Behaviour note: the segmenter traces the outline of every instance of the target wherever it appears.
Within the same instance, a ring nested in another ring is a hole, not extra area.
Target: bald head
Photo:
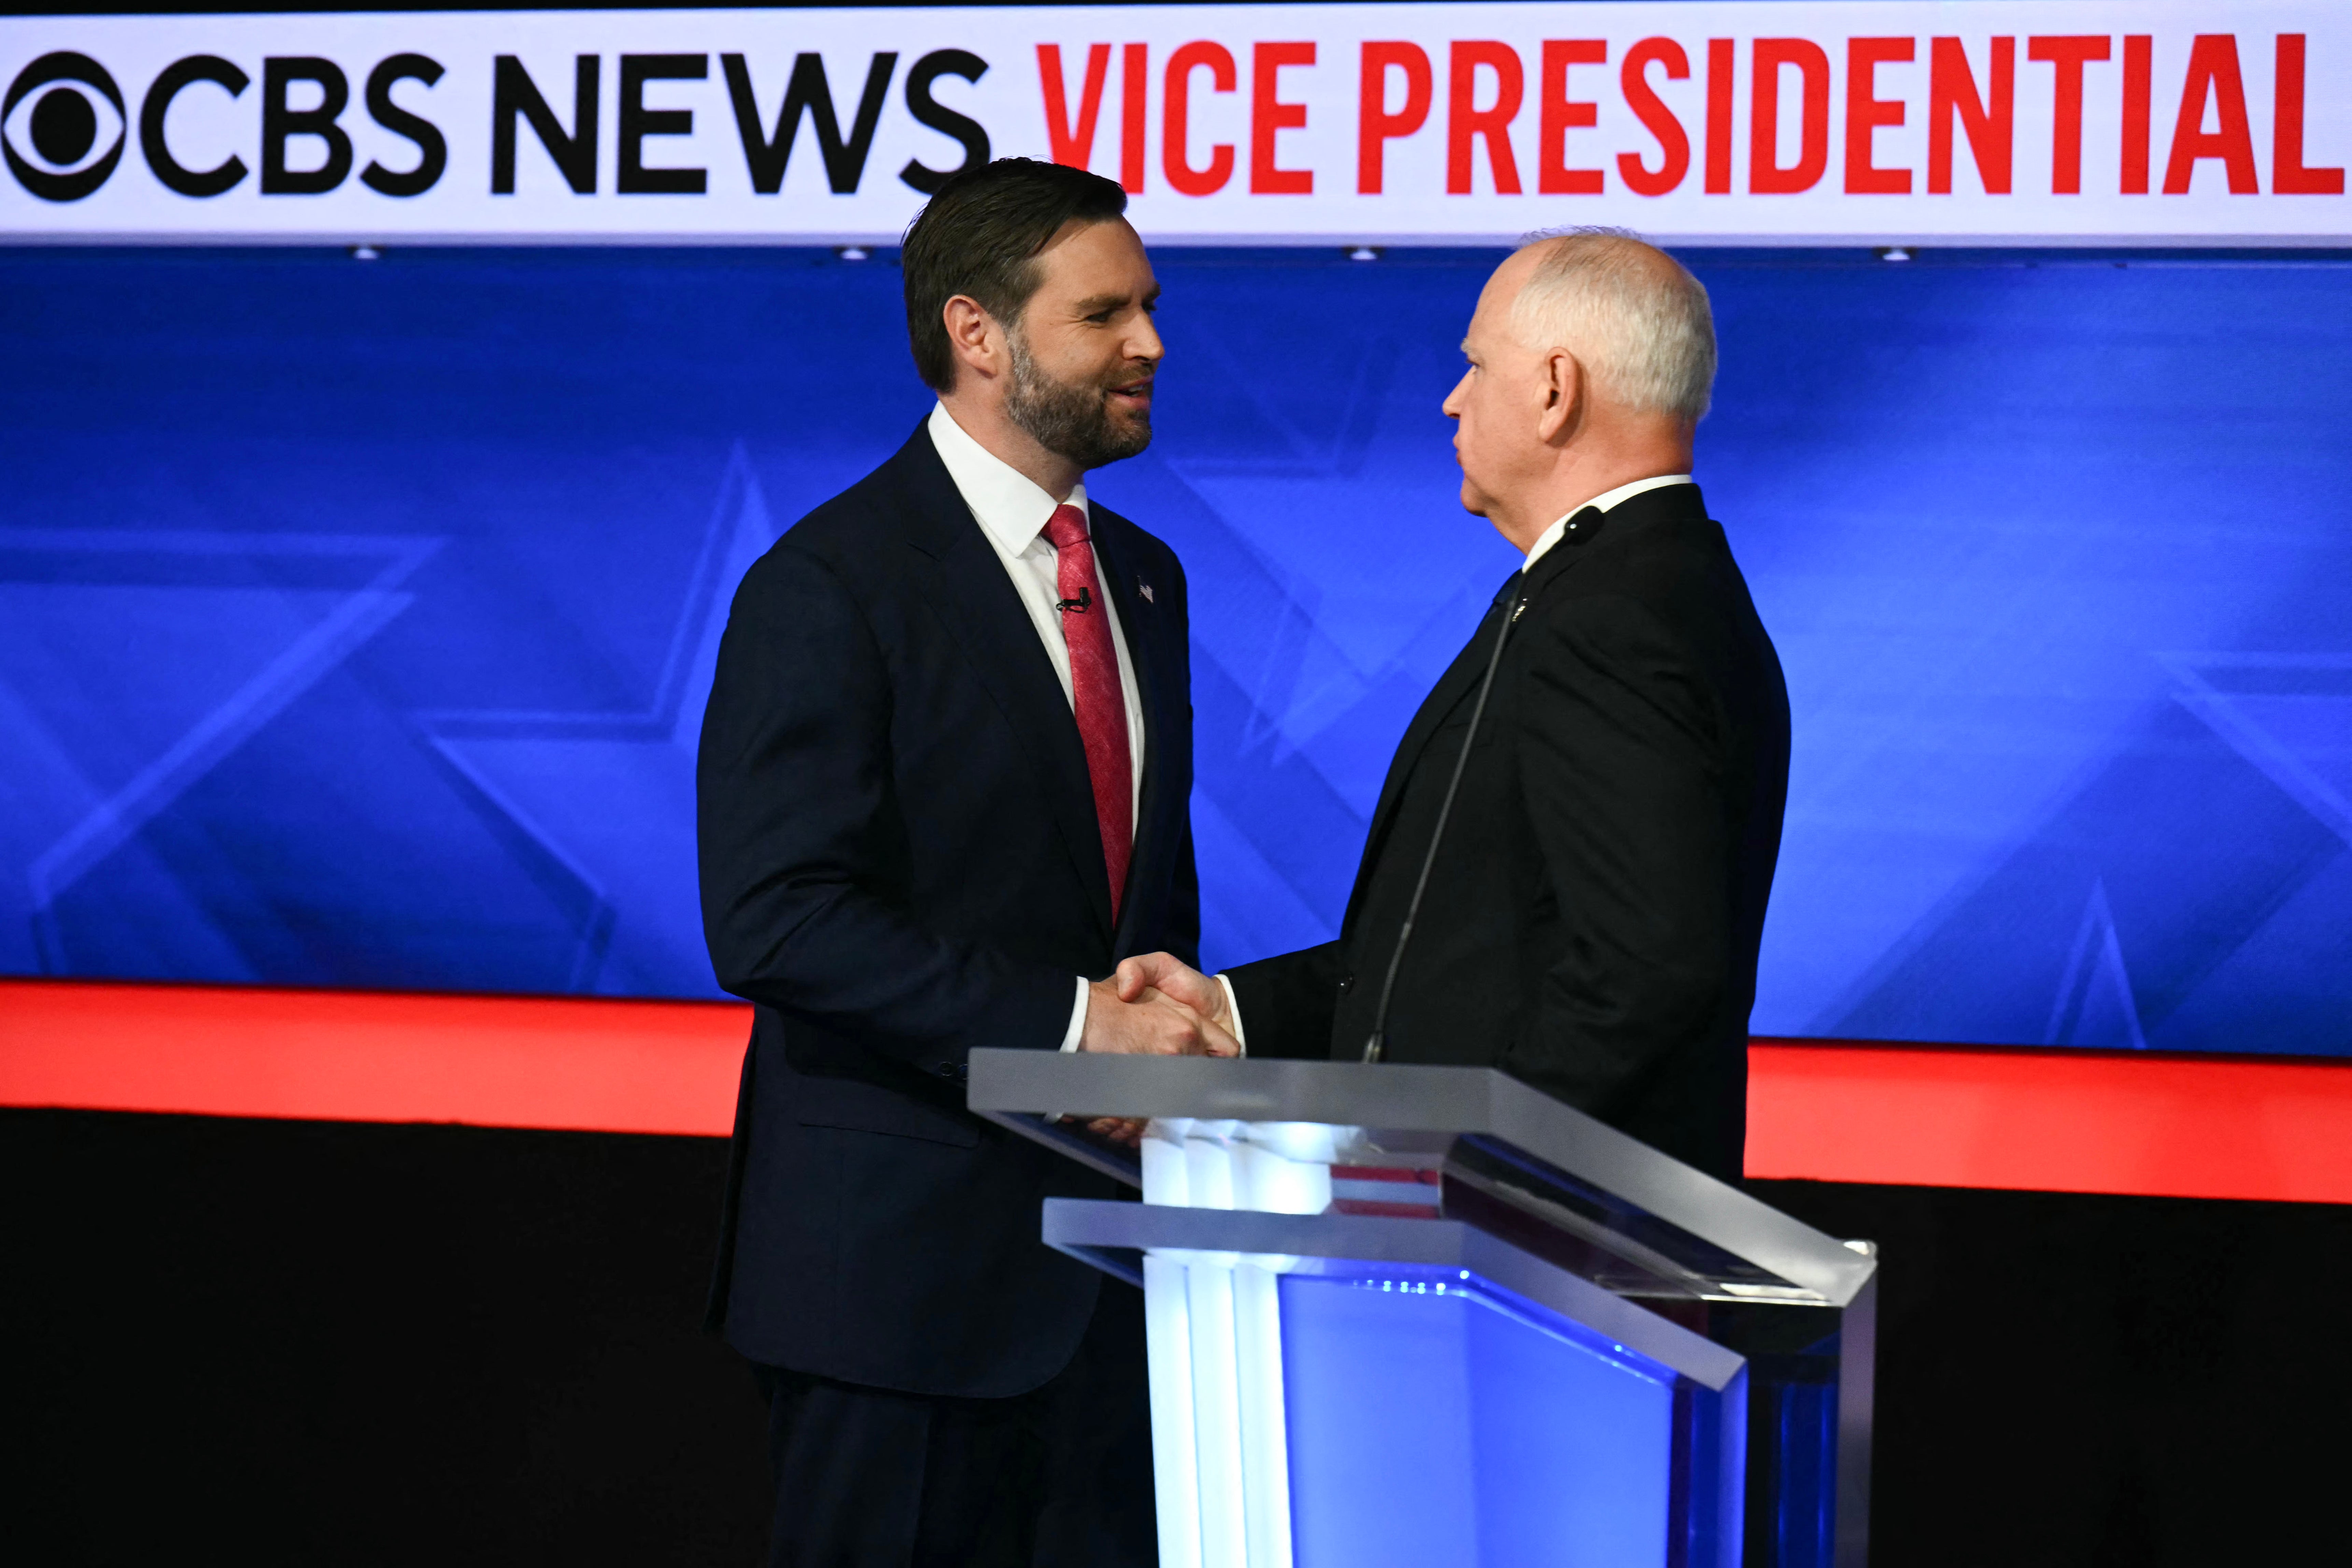
[[[1594,397],[1619,404],[1633,414],[1672,414],[1695,424],[1707,410],[1717,356],[1706,289],[1674,258],[1628,233],[1607,229],[1584,229],[1535,237],[1505,264],[1516,273],[1517,291],[1507,317],[1514,335],[1530,350],[1566,349],[1581,359],[1592,379]]]

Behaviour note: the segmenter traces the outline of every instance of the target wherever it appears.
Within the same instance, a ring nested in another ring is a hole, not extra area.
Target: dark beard
[[[1008,334],[1013,371],[1005,411],[1013,422],[1046,449],[1087,470],[1138,455],[1148,447],[1151,437],[1148,407],[1138,427],[1125,431],[1113,423],[1105,387],[1060,382],[1044,372],[1030,355],[1019,332]]]

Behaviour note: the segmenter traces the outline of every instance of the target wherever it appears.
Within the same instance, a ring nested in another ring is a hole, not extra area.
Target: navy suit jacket
[[[1197,951],[1199,893],[1189,823],[1192,763],[1185,580],[1174,553],[1099,504],[1089,509],[1104,587],[1117,604],[1143,706],[1145,756],[1135,850],[1116,927],[1085,756],[1070,704],[1004,568],[921,428],[884,466],[794,525],[747,574],[735,598],[701,737],[698,771],[698,856],[706,935],[720,985],[756,1005],[739,1103],[711,1316],[753,1361],[926,1395],[1007,1396],[1041,1384],[1066,1364],[1091,1315],[1100,1276],[1039,1242],[1040,1205],[1046,1195],[1112,1196],[1111,1183],[971,1114],[962,1105],[967,1054],[977,1047],[1055,1050],[1065,1037],[1079,974],[1101,978],[1129,952]]]

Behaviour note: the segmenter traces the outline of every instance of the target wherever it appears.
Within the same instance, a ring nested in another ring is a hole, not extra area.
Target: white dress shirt
[[[1624,500],[1650,490],[1696,482],[1688,473],[1638,479],[1601,493],[1559,518],[1540,535],[1528,552],[1521,569],[1523,574],[1564,537],[1567,523],[1575,514],[1591,507],[1605,514]],[[1246,1043],[1237,999],[1228,978],[1221,973],[1216,978],[1224,994],[1232,1033],[1246,1055]]]
[[[1002,562],[1037,632],[1067,700],[1076,707],[1070,659],[1059,610],[1058,552],[1044,531],[1061,504],[1074,505],[1092,518],[1082,482],[1058,500],[970,437],[942,405],[936,405],[926,427],[950,477]],[[1127,721],[1130,760],[1130,832],[1134,828],[1145,764],[1145,731],[1139,687],[1106,572],[1097,554],[1094,577],[1102,589],[1101,610],[1109,622]],[[1088,1000],[1088,981],[1076,976],[1075,1006],[1060,1048],[1075,1051],[1082,1037]]]

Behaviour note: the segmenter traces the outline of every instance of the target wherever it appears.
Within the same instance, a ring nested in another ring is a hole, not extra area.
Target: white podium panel
[[[980,1053],[971,1059],[972,1109],[1142,1189],[1143,1203],[1050,1200],[1041,1219],[1045,1241],[1145,1289],[1162,1563],[1171,1568],[1484,1568],[1487,1565],[1857,1568],[1864,1562],[1875,1258],[1869,1245],[1828,1237],[1502,1075],[1483,1069]],[[1150,1120],[1139,1152],[1098,1142],[1045,1106]]]

